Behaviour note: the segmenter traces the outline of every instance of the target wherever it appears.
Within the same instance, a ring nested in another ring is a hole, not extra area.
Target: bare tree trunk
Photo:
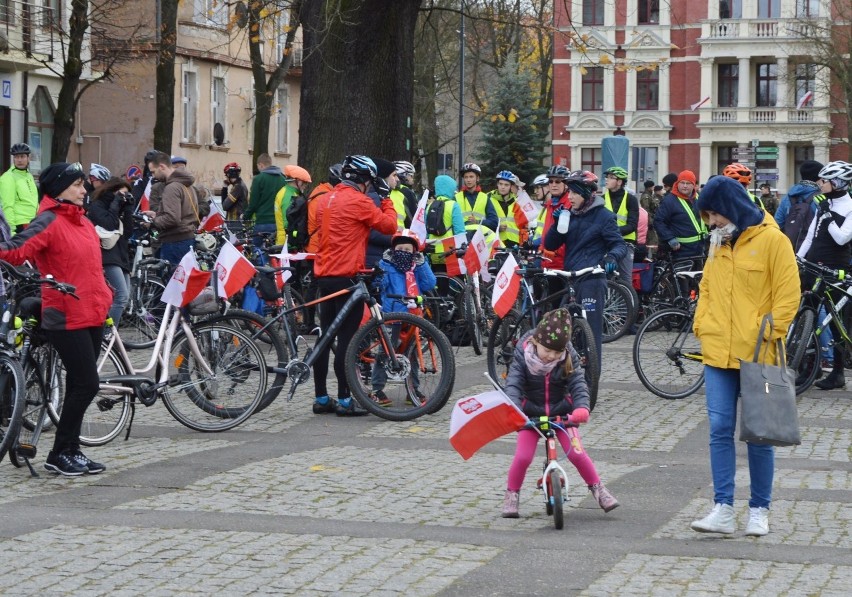
[[[68,51],[63,70],[63,81],[60,90],[54,120],[54,133],[51,148],[51,156],[54,161],[64,161],[67,156],[75,124],[76,110],[79,99],[77,91],[82,72],[81,50],[84,36],[89,26],[88,16],[89,4],[88,0],[72,0],[71,13],[69,20],[69,30]]]
[[[299,163],[322,179],[329,165],[341,161],[345,155],[358,153],[392,160],[407,156],[405,145],[405,125],[413,110],[414,29],[421,0],[305,0],[301,15],[305,51],[303,73],[301,95]]]
[[[160,43],[158,47],[156,71],[156,119],[154,129],[154,148],[168,153],[172,151],[172,137],[174,122],[175,77],[174,72],[177,36],[177,28],[178,0],[160,0],[161,10]]]

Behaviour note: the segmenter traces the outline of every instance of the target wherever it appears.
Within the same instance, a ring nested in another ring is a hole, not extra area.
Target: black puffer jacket
[[[566,376],[564,372],[564,360],[560,361],[550,373],[544,376],[530,374],[526,364],[524,354],[526,343],[530,341],[533,330],[521,337],[515,347],[513,358],[506,381],[505,394],[530,417],[567,415],[577,408],[590,408],[590,398],[579,355],[569,343],[569,352],[574,371]]]
[[[92,201],[86,214],[93,224],[108,230],[117,230],[119,219],[123,225],[123,233],[116,244],[110,249],[101,249],[103,260],[103,265],[118,265],[125,271],[129,273],[131,268],[128,246],[128,241],[133,232],[133,213],[134,207],[132,197],[125,201],[111,192],[101,194],[97,199]]]

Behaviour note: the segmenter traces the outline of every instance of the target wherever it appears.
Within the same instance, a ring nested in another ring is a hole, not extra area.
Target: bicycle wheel
[[[289,361],[289,351],[286,344],[278,332],[279,326],[275,324],[270,325],[263,329],[269,321],[256,313],[239,309],[231,309],[224,315],[216,315],[203,321],[230,325],[242,330],[248,334],[252,340],[258,343],[258,347],[263,355],[271,382],[255,412],[260,412],[271,404],[279,394],[287,379],[284,369]]]
[[[554,526],[557,530],[561,530],[564,525],[563,502],[562,490],[560,474],[557,470],[551,470],[548,476],[548,483],[550,490],[550,500],[552,504]]]
[[[9,449],[9,458],[14,466],[19,468],[25,465],[25,458],[35,457],[37,444],[47,419],[47,395],[42,376],[40,365],[29,355],[24,365],[25,387],[25,404],[22,417],[22,424],[17,441]]]
[[[122,341],[126,348],[131,349],[149,348],[154,345],[165,310],[165,304],[161,300],[165,285],[160,279],[152,276],[142,277],[138,282],[138,287],[131,286],[131,297],[127,308],[121,318],[119,324],[119,329]]]
[[[479,315],[475,303],[475,299],[472,287],[465,291],[463,298],[463,317],[466,323],[467,333],[469,337],[471,346],[475,354],[478,356],[482,354],[482,330],[479,321]]]
[[[668,309],[656,313],[644,322],[637,333],[633,347],[633,361],[636,372],[643,385],[654,394],[666,399],[680,399],[691,395],[699,389],[704,381],[704,367],[700,343],[693,333],[692,328],[693,319],[690,312],[677,309]]]
[[[803,356],[798,368],[796,371],[797,375],[795,382],[796,386],[796,394],[799,395],[808,390],[817,378],[821,367],[821,352],[818,337],[813,332],[808,338]]]
[[[384,315],[383,322],[372,320],[360,328],[351,341],[345,356],[347,379],[352,396],[368,411],[382,418],[394,421],[406,421],[435,412],[445,405],[452,391],[455,375],[455,363],[450,343],[443,333],[426,320],[408,313],[395,312]],[[381,389],[389,400],[386,406],[380,405],[369,396],[374,389]],[[385,347],[387,338],[396,344],[397,366],[392,363]]]
[[[795,317],[788,332],[786,340],[786,346],[787,366],[793,370],[797,370],[802,361],[807,347],[809,336],[813,334],[816,317],[814,310],[809,308],[803,308]]]
[[[247,420],[256,410],[267,390],[268,375],[264,357],[257,345],[245,331],[220,323],[204,321],[192,326],[193,338],[197,344],[200,355],[193,354],[189,337],[182,333],[176,338],[169,357],[169,387],[163,395],[163,401],[170,414],[182,424],[194,430],[208,432],[229,430]],[[212,371],[208,374],[204,369],[205,364]]]
[[[51,425],[58,425],[64,394],[64,369],[58,352],[49,344],[43,344],[33,348],[31,352],[32,357],[38,362],[42,372],[42,377],[48,394],[47,411]]]
[[[594,411],[598,394],[599,380],[601,372],[601,362],[597,351],[595,339],[590,325],[585,319],[575,316],[572,320],[572,343],[580,358],[589,392],[590,400],[590,411]]]
[[[664,309],[672,308],[679,292],[675,286],[676,282],[673,276],[667,272],[661,276],[651,293],[644,298],[642,310],[645,322],[655,313]]]
[[[423,304],[422,302],[423,317],[439,329],[441,329],[442,323],[441,314],[443,310],[440,303],[441,299],[434,291],[423,292]]]
[[[105,388],[103,382],[100,389],[85,413],[81,429],[80,444],[87,446],[99,446],[107,444],[118,436],[126,425],[131,413],[131,394],[117,390]],[[110,350],[99,356],[98,367],[99,378],[103,380],[118,375],[125,375],[127,371],[123,363],[114,350]],[[64,372],[64,367],[52,374],[61,376]],[[61,366],[61,359],[55,358],[56,363]]]
[[[22,423],[22,419],[25,408],[25,376],[20,363],[14,358],[7,354],[0,354],[0,461],[17,440]]]
[[[622,337],[635,322],[636,310],[630,290],[623,284],[614,280],[608,280],[603,317],[603,327],[602,342],[606,343],[614,341]]]
[[[491,377],[501,388],[505,387],[505,382],[513,357],[515,347],[519,339],[532,328],[531,319],[528,313],[522,314],[513,309],[508,312],[505,317],[496,320],[490,330],[486,352],[488,372]]]

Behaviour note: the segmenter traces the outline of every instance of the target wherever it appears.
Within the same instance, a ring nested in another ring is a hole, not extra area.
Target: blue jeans
[[[114,292],[113,303],[109,310],[108,314],[113,320],[114,326],[118,328],[121,316],[129,300],[129,276],[120,266],[114,265],[104,265],[104,272],[107,283],[113,288]]]
[[[193,238],[182,241],[171,242],[162,244],[160,250],[160,258],[174,265],[179,264],[181,260],[190,250],[193,246],[195,241]]]
[[[733,505],[735,485],[736,457],[734,438],[737,416],[737,402],[740,391],[739,370],[705,366],[705,381],[706,401],[710,427],[709,438],[711,469],[714,488],[714,503]],[[774,472],[774,446],[747,443],[747,449],[751,491],[749,507],[770,507]]]

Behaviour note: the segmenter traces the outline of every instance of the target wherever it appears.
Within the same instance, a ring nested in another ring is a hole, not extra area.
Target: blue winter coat
[[[692,220],[684,209],[678,197],[672,193],[668,193],[662,199],[654,217],[654,227],[657,233],[660,244],[667,244],[672,238],[687,238],[697,236],[698,234]],[[699,256],[704,254],[705,242],[701,240],[693,243],[681,243],[681,248],[673,254],[675,258],[687,258]],[[700,226],[702,221],[698,212],[693,203],[692,209],[696,221]]]
[[[819,187],[813,182],[804,180],[797,183],[790,188],[787,195],[783,197],[774,216],[775,220],[779,227],[783,231],[786,218],[789,213],[792,204],[805,201],[819,193]],[[812,212],[816,214],[818,205],[814,201],[811,205]]]
[[[387,254],[378,262],[378,267],[382,269],[384,273],[380,280],[380,285],[382,308],[383,312],[409,312],[406,302],[396,298],[390,298],[386,295],[407,295],[405,273],[400,271],[389,261],[391,255]],[[436,286],[436,278],[427,260],[423,260],[414,268],[415,279],[420,294],[430,291]]]
[[[544,248],[550,251],[554,251],[565,245],[565,253],[563,269],[568,272],[601,264],[607,255],[617,262],[626,256],[628,248],[616,225],[616,216],[604,207],[603,199],[597,196],[592,199],[592,205],[582,213],[576,214],[572,212],[568,230],[565,234],[559,233],[556,224],[550,227],[544,239]]]
[[[368,242],[366,249],[365,264],[368,269],[375,267],[382,258],[383,254],[391,245],[392,235],[383,234],[372,228],[369,232]],[[365,194],[372,200],[376,207],[380,207],[382,199],[374,191],[370,191]]]

